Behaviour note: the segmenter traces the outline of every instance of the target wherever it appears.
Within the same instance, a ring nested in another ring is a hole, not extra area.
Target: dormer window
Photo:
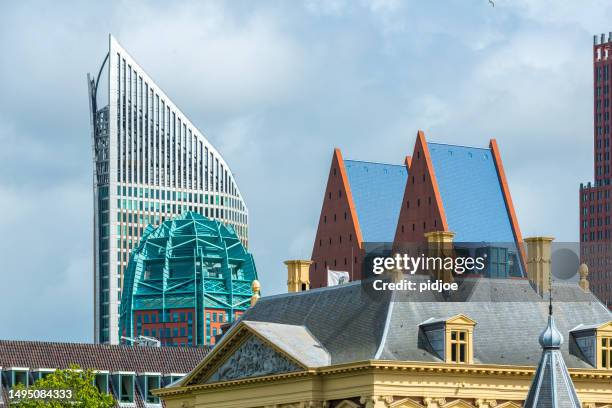
[[[139,376],[139,383],[143,398],[146,403],[155,404],[159,404],[160,402],[159,397],[153,395],[151,391],[155,389],[161,388],[161,373],[144,373]]]
[[[572,341],[570,344],[570,352],[587,362],[597,369],[603,369],[612,370],[612,321],[604,323],[591,325],[580,325],[571,330],[570,334]]]
[[[30,386],[29,375],[29,368],[12,367],[7,370],[8,383],[9,387],[15,387],[16,385],[21,384],[26,387]]]
[[[127,403],[134,403],[134,395],[135,387],[134,385],[135,373],[131,372],[117,372],[112,375],[113,388],[114,388],[116,394],[116,398],[120,404]]]
[[[425,349],[440,359],[447,363],[458,364],[473,364],[473,330],[476,322],[464,315],[457,315],[452,317],[439,319],[431,318],[427,320],[419,325],[419,347]]]

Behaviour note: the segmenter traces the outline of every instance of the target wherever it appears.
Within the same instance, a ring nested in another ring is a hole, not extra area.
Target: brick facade
[[[342,155],[339,149],[335,148],[329,173],[312,254],[312,264],[310,268],[311,288],[327,286],[327,269],[349,271],[352,280],[357,280],[361,278],[362,245],[363,241],[358,219],[347,176]]]

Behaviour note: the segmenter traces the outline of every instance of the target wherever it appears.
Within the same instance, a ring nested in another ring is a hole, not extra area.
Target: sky
[[[578,240],[578,183],[592,180],[592,36],[612,29],[612,4],[608,1],[496,0],[494,8],[487,0],[422,1],[370,0],[243,1],[185,2],[11,2],[3,5],[0,20],[0,226],[0,338],[88,342],[93,340],[92,203],[92,150],[85,74],[97,71],[106,53],[111,32],[176,104],[221,152],[234,173],[250,212],[250,249],[255,257],[264,296],[286,291],[285,259],[309,259],[334,146],[340,148],[345,158],[400,164],[412,151],[417,130],[423,129],[429,141],[486,147],[491,137],[498,141],[523,236],[551,235],[561,242]]]

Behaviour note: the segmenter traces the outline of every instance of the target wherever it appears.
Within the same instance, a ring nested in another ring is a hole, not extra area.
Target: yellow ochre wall
[[[490,365],[459,365],[454,364],[369,361],[328,367],[296,373],[211,384],[157,390],[168,408],[256,408],[352,408],[357,407],[378,408],[515,408],[521,406],[530,386],[534,371],[533,367],[498,366]],[[612,408],[612,370],[581,370],[569,369],[581,402],[585,408]]]

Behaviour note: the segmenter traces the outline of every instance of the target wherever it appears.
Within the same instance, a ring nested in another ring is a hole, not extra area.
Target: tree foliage
[[[81,371],[77,365],[65,370],[57,370],[36,381],[33,385],[27,388],[27,390],[38,390],[42,391],[51,390],[71,390],[71,399],[41,399],[39,391],[38,395],[19,399],[17,404],[13,404],[20,408],[61,408],[65,407],[78,408],[112,408],[115,404],[113,397],[108,394],[101,393],[94,384],[95,374],[92,370]],[[13,388],[14,392],[26,390],[23,385],[19,384]]]

